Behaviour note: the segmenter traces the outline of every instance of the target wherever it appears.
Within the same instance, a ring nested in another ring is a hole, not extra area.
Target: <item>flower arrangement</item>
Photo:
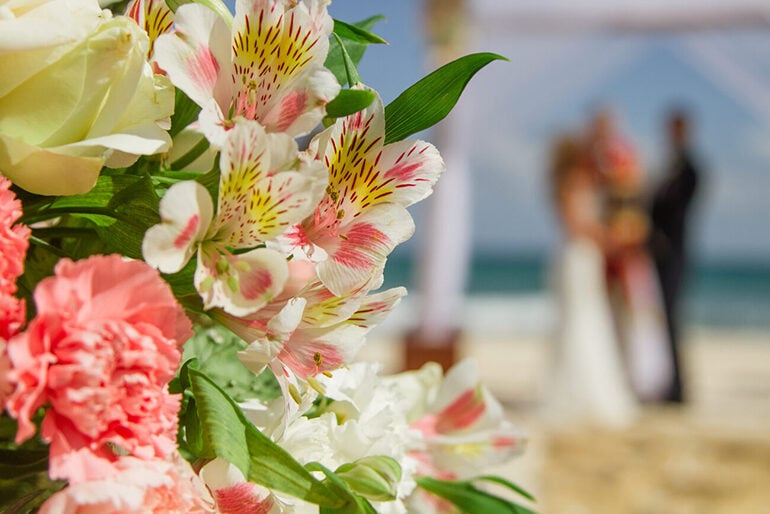
[[[473,363],[465,360],[444,375],[438,364],[392,376],[380,376],[378,366],[352,362],[365,337],[405,296],[404,288],[380,290],[386,257],[415,230],[407,207],[427,197],[445,167],[435,146],[406,138],[446,116],[474,73],[500,56],[476,53],[454,61],[424,78],[386,107],[355,70],[367,46],[385,42],[371,31],[377,17],[351,24],[330,18],[327,0],[237,0],[234,16],[220,0],[133,0],[123,9],[103,10],[95,0],[0,0],[0,293],[0,491],[9,512],[74,513],[218,512],[222,513],[531,512],[515,502],[486,491],[486,482],[529,496],[504,478],[483,475],[486,466],[509,459],[523,448],[524,437],[504,419],[501,407],[481,384]]]

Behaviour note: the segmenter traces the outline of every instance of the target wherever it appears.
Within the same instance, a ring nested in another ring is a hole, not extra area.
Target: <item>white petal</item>
[[[0,173],[20,187],[35,194],[48,195],[70,195],[86,193],[94,186],[104,163],[104,158],[100,155],[95,156],[85,155],[69,155],[29,145],[21,141],[0,134]]]
[[[213,97],[224,112],[228,111],[231,100],[231,91],[230,30],[222,19],[213,11],[202,5],[194,3],[188,3],[179,7],[175,14],[176,29],[174,33],[161,35],[155,43],[155,57],[160,67],[166,72],[173,83],[187,94],[195,102],[202,107]]]
[[[207,190],[196,181],[184,181],[174,185],[167,191],[160,204],[161,223],[150,228],[145,234],[142,247],[144,259],[147,263],[165,273],[171,273],[181,270],[188,261],[207,232],[213,213],[213,203]]]
[[[219,307],[234,316],[245,316],[256,312],[280,294],[288,278],[288,265],[283,255],[271,249],[261,248],[236,256],[228,254],[221,249],[204,247],[199,253],[194,281],[207,309]]]
[[[340,228],[338,236],[317,234],[313,242],[324,249],[328,254],[328,258],[317,265],[318,277],[335,295],[343,295],[364,285],[367,281],[378,278],[388,256],[395,246],[409,238],[414,230],[414,225],[411,217],[404,207],[394,204],[380,204],[368,209],[346,226]]]

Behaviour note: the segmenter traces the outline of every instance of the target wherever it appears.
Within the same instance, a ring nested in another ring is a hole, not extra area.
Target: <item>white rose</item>
[[[149,42],[146,33],[127,17],[112,17],[108,11],[102,11],[96,0],[0,0],[0,161],[0,173],[30,192],[47,195],[67,195],[87,192],[94,184],[103,165],[117,167],[130,165],[141,155],[149,155],[167,150],[170,140],[166,131],[174,102],[174,89],[165,77],[154,74],[146,59]]]

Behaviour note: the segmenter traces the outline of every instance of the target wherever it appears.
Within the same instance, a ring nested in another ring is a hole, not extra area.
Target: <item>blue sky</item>
[[[544,170],[545,148],[555,132],[580,126],[593,104],[611,104],[618,114],[625,132],[638,148],[652,182],[666,158],[660,130],[665,109],[674,102],[689,106],[697,119],[696,148],[704,167],[704,182],[697,207],[694,244],[703,259],[734,259],[770,262],[770,158],[770,127],[691,63],[667,37],[645,39],[642,49],[607,76],[588,86],[537,101],[538,88],[548,92],[558,85],[533,82],[534,97],[517,97],[506,94],[506,85],[527,80],[528,68],[510,63],[494,63],[474,78],[463,101],[471,103],[476,115],[467,130],[472,143],[471,164],[475,182],[473,223],[475,249],[482,253],[542,253],[551,251],[559,237],[549,200]],[[333,16],[345,21],[356,21],[378,13],[388,18],[374,29],[391,44],[370,47],[359,70],[364,81],[378,90],[386,103],[426,73],[426,55],[422,32],[422,2],[414,0],[334,0],[329,9]],[[481,26],[474,50],[492,51],[511,56],[522,52],[518,42],[504,34],[487,35]],[[417,236],[424,230],[417,208]],[[555,76],[550,81],[570,81],[572,77]],[[406,245],[407,252],[414,243]]]

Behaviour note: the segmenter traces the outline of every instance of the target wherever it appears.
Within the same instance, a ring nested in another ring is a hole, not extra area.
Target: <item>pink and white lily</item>
[[[148,57],[152,57],[155,42],[160,35],[171,32],[174,21],[174,13],[168,6],[165,0],[131,0],[126,9],[126,15],[134,20],[147,33],[150,43],[148,53]]]
[[[268,489],[254,483],[247,481],[244,475],[236,466],[221,458],[216,458],[201,467],[199,475],[208,488],[216,504],[217,512],[223,514],[279,514],[283,511],[275,496]]]
[[[429,195],[435,182],[444,169],[443,161],[434,146],[422,141],[404,141],[384,145],[385,125],[383,104],[378,97],[368,108],[338,121],[331,127],[314,138],[309,149],[329,169],[329,185],[313,216],[294,231],[289,233],[295,245],[303,247],[310,256],[320,248],[327,257],[317,264],[318,277],[333,294],[342,295],[359,288],[371,277],[379,274],[387,257],[396,245],[408,239],[414,231],[414,224],[406,208]]]
[[[244,316],[256,312],[280,294],[289,276],[286,255],[265,245],[311,213],[323,192],[326,171],[318,163],[302,161],[295,140],[284,134],[267,134],[257,122],[241,122],[228,133],[220,162],[221,172],[217,210],[215,216],[212,199],[206,189],[196,181],[180,182],[169,188],[160,205],[161,223],[152,227],[146,232],[143,243],[143,254],[148,263],[166,273],[179,272],[197,252],[197,264],[194,281],[206,309],[218,307],[235,316]],[[235,250],[249,250],[242,253]]]
[[[415,372],[405,373],[391,379],[403,390],[403,396],[410,399],[411,404],[406,406],[410,414],[410,426],[422,433],[422,442],[410,455],[419,462],[418,473],[446,479],[464,479],[478,474],[486,467],[504,462],[523,451],[526,440],[525,436],[504,418],[502,407],[485,387],[481,385],[477,367],[474,361],[467,359],[455,365],[442,380],[439,366],[432,363]]]
[[[200,119],[213,146],[219,146],[232,120],[239,117],[260,122],[268,132],[283,132],[295,136],[306,133],[316,126],[325,114],[325,104],[338,94],[340,87],[335,78],[324,66],[333,24],[326,8],[329,0],[236,0],[232,30],[221,17],[203,5],[191,3],[180,6],[176,13],[174,33],[159,36],[154,47],[157,63],[166,72],[173,83],[204,109]]]
[[[251,316],[237,317],[215,312],[214,316],[223,324],[250,344],[239,356],[246,367],[255,373],[260,373],[268,364],[280,379],[293,375],[303,380],[310,379],[321,373],[327,373],[349,362],[363,343],[365,335],[389,313],[406,293],[404,288],[395,288],[366,296],[367,288],[339,297],[335,296],[319,282],[314,281],[293,298],[287,301],[280,299]]]

